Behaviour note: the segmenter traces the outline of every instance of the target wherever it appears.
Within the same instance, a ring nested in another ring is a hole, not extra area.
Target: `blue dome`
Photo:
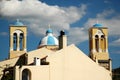
[[[55,41],[54,37],[50,36],[48,36],[47,45],[55,45]]]
[[[24,24],[18,20],[17,21],[14,25],[17,26],[24,26]]]
[[[52,45],[50,46],[58,45],[58,41],[56,37],[54,37],[52,33],[52,29],[48,29],[46,32],[46,36],[41,40],[39,46],[41,46]]]
[[[46,32],[48,34],[49,33],[53,33],[52,29],[49,28]]]
[[[94,24],[93,27],[102,27],[104,25],[100,24],[96,23],[98,24]]]

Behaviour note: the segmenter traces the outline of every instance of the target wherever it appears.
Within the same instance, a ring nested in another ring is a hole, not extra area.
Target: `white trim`
[[[102,50],[103,49],[99,48],[99,52],[102,52]]]
[[[106,39],[109,37],[105,36]]]
[[[102,35],[104,35],[102,31],[101,30],[97,30],[97,31],[94,36],[97,35],[98,35],[98,36],[100,39]]]
[[[20,49],[21,48],[17,47],[17,51],[20,51]]]
[[[18,37],[19,37],[22,32],[23,34],[23,31],[19,30],[15,30],[13,33],[13,34],[16,33]]]
[[[10,48],[10,51],[13,51],[13,48]]]
[[[24,50],[25,51],[27,51],[26,47]]]
[[[93,39],[95,39],[95,36],[92,36]]]
[[[13,34],[10,34],[10,36],[13,36]]]
[[[94,53],[97,51],[94,49],[92,49],[91,52]]]
[[[108,49],[106,49],[107,54],[108,53]]]

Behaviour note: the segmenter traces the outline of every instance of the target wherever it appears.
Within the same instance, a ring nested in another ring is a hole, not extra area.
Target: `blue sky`
[[[3,60],[8,57],[9,51],[9,25],[14,24],[16,21],[16,19],[20,19],[20,21],[27,25],[28,30],[27,43],[27,50],[30,51],[36,49],[38,45],[41,38],[45,35],[45,32],[48,28],[49,23],[54,32],[54,35],[57,37],[59,35],[59,31],[64,29],[66,31],[68,38],[68,44],[76,44],[76,46],[80,48],[82,51],[88,55],[89,54],[88,36],[88,29],[94,25],[97,21],[102,24],[109,29],[109,52],[113,62],[113,68],[115,68],[120,67],[120,31],[119,33],[120,27],[119,28],[120,22],[120,7],[119,5],[120,1],[118,0],[39,0],[41,1],[35,0],[12,0],[8,1],[6,0],[2,0],[4,1],[0,1],[0,45],[1,43],[0,50],[0,60]]]

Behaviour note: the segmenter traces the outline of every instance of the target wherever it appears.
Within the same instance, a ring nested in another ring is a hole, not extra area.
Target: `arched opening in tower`
[[[102,52],[105,52],[105,47],[106,45],[105,40],[105,36],[103,34],[101,37],[101,46]]]
[[[99,52],[99,38],[97,34],[95,37],[95,47],[97,52]]]
[[[24,46],[23,44],[24,44],[23,40],[24,42],[24,37],[23,33],[20,33],[19,41],[20,39],[19,44],[20,42],[20,50],[23,50]]]
[[[17,50],[17,33],[14,33],[13,36],[13,50]]]

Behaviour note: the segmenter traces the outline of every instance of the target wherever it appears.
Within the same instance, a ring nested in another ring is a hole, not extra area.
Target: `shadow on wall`
[[[3,71],[3,78],[2,76],[1,80],[13,80],[13,67],[8,67],[10,68],[5,68]]]
[[[113,69],[112,74],[112,80],[120,80],[120,66],[119,68]]]
[[[25,65],[26,61],[26,59],[25,54],[21,55],[20,57],[14,66],[11,66],[6,64],[6,67],[3,71],[3,75],[1,79],[2,80],[13,80],[14,76],[13,78],[14,67],[18,65],[21,67],[23,66],[21,65]]]

